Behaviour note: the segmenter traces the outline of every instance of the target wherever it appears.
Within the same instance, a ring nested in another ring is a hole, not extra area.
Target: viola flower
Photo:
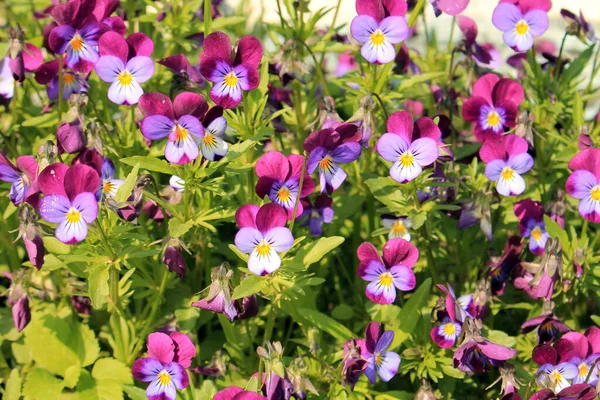
[[[504,32],[503,39],[505,43],[516,51],[524,52],[530,49],[534,43],[534,38],[543,35],[548,28],[549,24],[548,16],[546,11],[539,9],[533,9],[525,13],[516,5],[507,3],[499,3],[495,9],[492,16],[492,22],[498,29]]]
[[[555,317],[554,313],[550,312],[531,319],[525,322],[521,327],[522,333],[525,334],[537,329],[538,335],[538,344],[548,344],[554,342],[554,341],[559,333],[565,333],[571,331],[562,321]]]
[[[452,16],[456,16],[461,13],[466,9],[470,2],[470,0],[429,0],[433,7],[436,17],[440,15],[443,12],[447,14]]]
[[[192,306],[225,315],[231,322],[237,317],[238,313],[235,302],[231,298],[230,285],[230,281],[233,275],[233,270],[227,270],[224,265],[212,269],[211,274],[211,283],[208,295],[204,298],[193,303]]]
[[[0,59],[0,96],[6,99],[11,99],[14,95],[15,82],[12,71],[10,67],[10,59],[7,55],[6,57]]]
[[[383,64],[389,63],[395,59],[396,53],[394,45],[403,41],[410,35],[410,30],[404,16],[407,11],[407,5],[405,0],[356,0],[356,7],[357,15],[352,21],[350,28],[351,35],[357,41],[362,44],[361,51],[362,56],[370,63]]]
[[[59,153],[65,152],[71,154],[79,153],[85,149],[85,144],[86,138],[85,138],[79,117],[77,117],[71,122],[62,122],[59,127],[56,134],[56,139]]]
[[[58,98],[59,88],[59,60],[55,59],[41,65],[35,72],[35,78],[36,82],[42,85],[47,85],[47,95],[50,100],[55,100]],[[87,81],[83,76],[68,68],[65,61],[62,72],[63,82],[63,99],[68,100],[72,94],[87,92],[89,85]]]
[[[350,385],[350,390],[353,391],[355,385],[368,366],[368,361],[361,356],[364,348],[366,350],[364,339],[353,339],[346,342],[344,346],[344,353],[342,373],[342,385],[346,387],[346,383]]]
[[[473,300],[473,296],[469,294],[461,296],[457,298],[453,289],[448,283],[446,287],[438,284],[437,287],[446,295],[445,304],[447,313],[451,320],[464,323],[467,317],[475,318],[476,314],[476,308]]]
[[[82,73],[89,73],[98,61],[99,55],[97,50],[98,40],[102,34],[110,30],[109,26],[98,21],[91,8],[95,6],[94,2],[75,0],[65,3],[56,5],[52,11],[52,15],[58,26],[53,27],[48,36],[48,44],[50,49],[57,54],[67,54],[66,60],[69,68]]]
[[[286,252],[294,245],[294,239],[292,233],[285,225],[287,220],[287,214],[282,207],[274,203],[268,203],[259,208],[258,206],[249,204],[242,206],[236,213],[236,222],[240,228],[235,238],[235,245],[242,252],[250,255],[248,262],[248,269],[253,273],[259,276],[269,274],[280,268],[281,264],[281,259],[278,253]]]
[[[256,89],[260,82],[258,68],[262,60],[263,50],[260,40],[253,36],[245,36],[239,41],[235,57],[232,57],[232,46],[229,38],[224,32],[213,32],[204,39],[204,47],[200,57],[200,73],[209,81],[214,83],[210,93],[211,100],[223,108],[232,108],[238,105],[242,98],[242,91],[250,91]]]
[[[176,332],[169,335],[160,332],[154,332],[148,336],[147,346],[148,350],[148,357],[135,360],[132,369],[132,373],[135,379],[145,382],[150,382],[146,392],[149,399],[175,400],[177,396],[177,391],[187,388],[189,380],[186,370],[191,364],[191,360],[196,356],[196,348],[186,334]]]
[[[163,254],[162,261],[170,272],[175,272],[180,279],[184,278],[187,270],[183,256],[182,249],[183,245],[178,238],[168,240],[165,248]]]
[[[514,128],[516,125],[516,120],[518,112],[518,108],[524,98],[524,92],[521,85],[512,79],[505,78],[501,79],[496,74],[487,74],[477,80],[473,86],[472,95],[463,105],[462,115],[465,121],[475,124],[474,134],[478,141],[484,142],[488,139],[497,138],[504,133],[505,128]]]
[[[360,245],[357,250],[357,254],[360,261],[358,268],[357,273],[363,280],[370,282],[367,286],[365,292],[367,297],[372,301],[379,304],[390,304],[394,302],[396,298],[396,290],[407,291],[413,290],[416,284],[416,278],[412,268],[418,260],[419,252],[415,246],[403,239],[392,239],[385,244],[383,248],[383,259],[379,254],[376,248],[371,243],[365,242]]]
[[[504,196],[516,196],[521,194],[525,191],[526,185],[525,181],[521,175],[529,171],[533,167],[534,159],[527,153],[528,147],[526,140],[515,135],[510,134],[502,137],[496,140],[489,140],[484,143],[479,152],[481,158],[486,164],[485,175],[491,180],[496,182],[496,189],[498,193]]]
[[[186,88],[188,89],[196,88],[203,85],[205,81],[199,71],[199,67],[193,67],[188,60],[183,54],[177,54],[165,58],[158,61],[158,63],[166,67],[183,79],[191,82],[188,84],[184,82],[184,86],[190,86]]]
[[[371,322],[366,329],[366,334],[365,347],[363,357],[368,361],[368,365],[364,372],[372,384],[376,384],[376,377],[378,374],[383,382],[387,382],[391,380],[397,372],[401,361],[400,357],[397,353],[386,351],[392,344],[394,337],[394,331],[389,331],[381,332],[381,328],[378,322]]]
[[[484,46],[479,45],[476,41],[478,33],[478,28],[476,22],[472,19],[462,15],[460,15],[455,18],[459,28],[465,37],[464,42],[464,48],[466,55],[471,57],[479,64],[485,66],[490,63],[492,59],[491,55]]]
[[[568,362],[563,362],[555,366],[550,364],[542,365],[538,370],[538,382],[545,382],[549,387],[557,393],[570,386],[572,384],[568,381],[575,378],[579,372],[577,366]]]
[[[381,216],[382,222],[384,228],[389,230],[388,239],[400,238],[410,242],[411,236],[408,230],[410,228],[412,228],[412,223],[409,217],[398,217],[389,214],[385,214]]]
[[[39,212],[42,218],[48,222],[58,225],[55,231],[56,238],[65,244],[74,244],[84,240],[88,232],[88,225],[96,219],[98,212],[98,205],[95,195],[100,184],[100,179],[95,169],[83,164],[77,164],[70,167],[60,163],[48,165],[38,176],[38,184],[41,190],[45,195],[41,200],[39,206]]]
[[[17,332],[21,332],[28,325],[31,320],[31,312],[29,302],[27,295],[22,295],[12,306],[12,313],[13,319]]]
[[[303,208],[303,212],[296,218],[299,220],[306,219],[302,224],[302,226],[308,226],[310,233],[314,236],[319,236],[323,234],[323,224],[325,223],[329,224],[333,221],[334,215],[333,202],[332,198],[326,195],[319,195],[316,199],[314,205],[307,199],[302,199],[301,201]]]
[[[28,202],[34,206],[37,205],[38,196],[37,179],[37,171],[38,165],[34,157],[28,156],[21,156],[16,159],[16,166],[11,163],[5,155],[0,152],[0,180],[12,183],[11,188],[8,196],[15,206],[20,205],[24,201]]]
[[[447,313],[441,313],[443,317],[440,321],[440,325],[433,327],[430,333],[431,339],[441,348],[450,348],[454,346],[457,340],[460,336],[462,332],[462,324],[457,321],[452,320]]]
[[[44,257],[46,253],[42,237],[42,231],[37,221],[37,215],[31,207],[19,207],[19,219],[20,221],[18,238],[22,238],[25,246],[28,257],[31,263],[37,270],[41,269],[44,263]]]
[[[236,386],[231,386],[216,393],[212,400],[268,400],[265,396],[252,391],[248,391]]]
[[[259,158],[256,164],[256,173],[259,178],[255,189],[257,195],[261,198],[267,196],[273,202],[281,206],[287,211],[288,219],[292,219],[294,214],[294,209],[298,201],[297,215],[303,214],[303,206],[297,197],[304,198],[311,194],[315,190],[315,185],[310,175],[306,174],[301,178],[304,161],[304,157],[298,155],[292,154],[286,157],[281,152],[270,151]],[[302,189],[299,193],[300,180],[303,179]]]
[[[356,58],[352,55],[352,51],[348,50],[339,54],[338,61],[334,74],[335,77],[341,77],[345,75],[353,70],[357,68]]]
[[[200,143],[203,156],[210,161],[227,154],[228,146],[221,137],[225,131],[227,124],[224,117],[219,115],[220,108],[215,107],[208,111],[208,105],[201,95],[191,92],[185,92],[178,94],[172,102],[167,96],[157,92],[141,95],[139,107],[145,116],[140,126],[141,132],[147,139],[156,140],[168,137],[168,142],[165,149],[165,156],[168,161],[178,164],[186,164],[196,159],[200,153],[198,144]],[[205,121],[210,116],[210,122],[205,129],[200,119],[204,117]]]
[[[578,358],[580,357],[575,357],[570,360],[570,363],[574,364],[578,369],[578,374],[573,379],[573,384],[580,384],[587,383],[594,386],[598,383],[598,371],[599,367],[596,363],[596,361],[600,356],[599,354],[592,354],[584,359]],[[588,375],[590,376],[588,381]]]
[[[98,42],[101,56],[95,67],[96,74],[104,81],[111,84],[108,90],[108,97],[113,103],[131,105],[136,104],[144,92],[140,84],[149,80],[154,75],[154,62],[150,57],[154,48],[152,40],[143,33],[134,33],[125,40],[122,36],[115,32],[107,32],[101,36]]]
[[[491,279],[491,291],[492,295],[502,295],[507,281],[516,267],[520,265],[521,261],[520,257],[523,247],[520,236],[514,235],[508,239],[504,247],[503,255],[499,260],[488,263],[491,269],[489,275]]]
[[[333,129],[329,128],[311,133],[304,142],[304,148],[309,154],[307,161],[307,173],[312,174],[318,167],[320,180],[320,189],[321,193],[327,192],[331,193],[339,188],[347,177],[346,172],[337,164],[349,163],[355,161],[361,155],[361,146],[359,142],[361,138],[360,133],[356,125],[346,123],[340,125]]]
[[[178,193],[183,193],[185,189],[185,182],[183,179],[178,176],[174,175],[172,175],[169,181],[169,185]]]
[[[591,222],[600,223],[600,149],[596,148],[590,148],[581,152],[571,159],[568,166],[573,172],[566,181],[566,190],[569,195],[580,200],[579,207],[579,214],[584,218]]]
[[[519,220],[519,230],[522,236],[529,239],[529,248],[532,253],[539,256],[543,254],[547,240],[551,237],[545,228],[544,217],[544,210],[543,205],[539,202],[533,201],[529,199],[519,201],[515,204],[514,209],[515,214]]]
[[[388,133],[383,134],[377,143],[377,151],[384,159],[393,163],[390,169],[390,176],[399,183],[406,183],[413,180],[419,176],[425,167],[435,162],[439,156],[438,142],[441,142],[441,132],[435,123],[430,118],[424,117],[418,119],[413,125],[412,116],[407,112],[396,112],[390,116],[387,122]]]
[[[102,163],[101,174],[101,185],[98,192],[96,196],[99,202],[102,197],[114,197],[116,194],[119,188],[124,182],[122,179],[115,179],[115,168],[113,162],[108,158],[104,158]]]

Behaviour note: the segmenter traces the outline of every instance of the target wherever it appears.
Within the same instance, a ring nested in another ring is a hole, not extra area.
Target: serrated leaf
[[[88,276],[88,292],[94,308],[99,309],[105,304],[106,304],[109,293],[109,287],[108,283],[109,279],[109,273],[110,265],[99,264],[93,267]]]
[[[81,367],[77,364],[71,366],[65,371],[64,378],[63,382],[65,387],[69,388],[73,388],[77,385],[81,371]]]
[[[134,166],[138,163],[140,169],[172,175],[176,175],[176,170],[166,161],[154,157],[146,156],[134,156],[121,159],[121,162],[127,165]]]
[[[136,163],[132,170],[124,181],[122,185],[120,185],[114,198],[117,202],[121,203],[126,201],[130,196],[138,177],[138,173],[140,168],[140,164]]]
[[[13,369],[10,374],[5,384],[5,390],[3,395],[3,399],[8,400],[18,400],[21,396],[21,391],[22,381],[18,369]]]
[[[408,334],[412,333],[416,327],[419,319],[421,316],[421,309],[426,304],[429,297],[432,283],[431,278],[427,278],[405,304],[402,309],[399,315],[399,329]]]
[[[60,395],[63,389],[63,382],[44,369],[36,368],[28,374],[27,379],[23,388],[23,395],[30,400],[38,400],[57,399]]]
[[[266,281],[263,277],[255,275],[250,275],[241,281],[239,286],[235,288],[232,295],[232,299],[234,300],[249,296],[255,294],[259,292],[265,287]]]
[[[354,335],[349,329],[332,318],[316,310],[302,307],[298,307],[296,310],[299,316],[314,326],[323,330],[339,340],[344,341],[350,340]]]
[[[128,385],[134,384],[130,368],[121,362],[113,358],[103,358],[96,361],[92,370],[92,377],[98,381],[113,381],[116,383]]]

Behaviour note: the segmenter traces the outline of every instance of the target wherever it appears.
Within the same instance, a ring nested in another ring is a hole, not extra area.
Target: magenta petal
[[[382,20],[385,16],[385,11],[383,7],[382,2],[378,0],[356,0],[356,11],[358,15],[367,15],[373,18],[377,21]],[[398,3],[401,1],[397,1]]]
[[[163,333],[159,332],[154,332],[148,336],[147,343],[148,353],[148,357],[158,360],[163,364],[167,364],[173,361],[175,348],[175,345],[172,339],[167,335]]]
[[[409,145],[412,141],[413,128],[414,128],[412,116],[409,112],[395,112],[388,118],[387,125],[387,132],[394,133],[402,137]]]
[[[119,58],[124,64],[127,63],[128,58],[129,48],[127,43],[123,37],[119,34],[113,31],[110,31],[105,33],[98,39],[99,53],[102,56],[110,55]]]
[[[287,214],[284,209],[280,206],[274,203],[269,203],[262,206],[256,215],[256,225],[258,230],[265,234],[270,230],[276,227],[285,227],[287,220]]]
[[[208,105],[205,99],[200,95],[196,93],[190,92],[182,92],[176,96],[173,102],[173,110],[175,114],[175,118],[179,118],[185,115],[192,115],[198,118],[202,118],[208,110]]]
[[[136,56],[141,56],[150,57],[154,49],[154,43],[145,33],[137,32],[130,35],[126,40],[127,44],[132,48],[128,55],[128,58],[132,58]]]
[[[34,71],[38,69],[42,65],[43,61],[43,57],[42,53],[40,49],[34,45],[30,43],[25,43],[25,48],[23,52],[23,58],[24,68],[29,71]]]
[[[75,20],[82,2],[76,1],[72,1],[65,3],[61,4],[57,4],[52,8],[51,14],[58,24],[72,24]]]
[[[481,349],[482,353],[491,359],[496,360],[504,361],[512,358],[517,355],[517,351],[513,349],[500,345],[487,341],[482,343],[478,343],[479,348]]]
[[[229,37],[225,33],[221,32],[213,32],[204,39],[204,46],[203,50],[202,57],[213,58],[219,58],[225,61],[230,64],[232,63],[231,54],[231,43]],[[201,59],[201,65],[203,62]]]
[[[188,336],[179,332],[175,332],[170,335],[170,337],[175,344],[175,354],[174,361],[180,364],[183,368],[187,368],[191,365],[191,361],[196,355],[196,349],[192,342]]]
[[[432,119],[427,117],[422,117],[417,119],[414,125],[413,139],[422,138],[429,138],[437,142],[441,141],[442,133],[440,129]]]
[[[437,0],[437,7],[445,13],[452,16],[455,16],[461,13],[466,9],[469,4],[470,0]]]
[[[581,359],[585,358],[589,350],[589,344],[587,338],[582,334],[578,332],[568,332],[563,335],[561,339],[569,341],[573,344],[573,350],[575,355]]]
[[[584,335],[585,335],[589,342],[592,354],[599,353],[600,353],[600,328],[599,328],[595,326],[591,326],[586,330]]]
[[[543,206],[540,202],[534,201],[530,199],[525,199],[516,203],[514,207],[514,212],[517,218],[521,221],[527,218],[533,218],[537,221],[543,220],[544,210]],[[521,327],[525,327],[525,323],[524,325]],[[529,320],[534,321],[535,319]]]
[[[233,65],[243,64],[247,65],[253,69],[257,69],[261,62],[263,54],[263,50],[262,45],[259,39],[253,36],[249,35],[241,38],[238,44],[236,57]]]
[[[506,160],[506,154],[504,148],[503,143],[500,139],[496,140],[490,140],[492,139],[486,141],[480,149],[479,153],[480,157],[485,163],[489,163],[495,160]]]
[[[132,374],[135,379],[144,382],[149,382],[155,380],[163,368],[163,364],[159,360],[152,358],[142,358],[135,361],[132,367]]]
[[[460,29],[466,39],[467,45],[468,47],[474,43],[478,33],[477,25],[474,20],[470,18],[465,16],[459,15],[457,18],[457,22]]]
[[[39,205],[39,212],[41,217],[48,222],[57,224],[65,220],[67,212],[71,207],[71,203],[67,197],[57,194],[47,195],[42,198]]]
[[[256,205],[252,204],[247,204],[240,207],[236,212],[235,216],[236,222],[239,228],[249,227],[256,228],[256,217],[260,207]]]
[[[147,116],[159,114],[165,116],[171,120],[175,120],[175,115],[173,109],[173,104],[168,96],[158,92],[150,92],[142,95],[139,100],[138,106],[144,115]]]
[[[287,157],[285,157],[281,152],[271,151],[261,156],[256,165],[256,174],[260,177],[265,177],[284,182],[288,177],[290,173],[290,163]]]
[[[529,146],[527,142],[524,138],[517,136],[513,134],[505,135],[502,138],[503,145],[507,154],[511,158],[519,154],[528,152],[528,146]]]
[[[472,93],[472,97],[482,97],[489,105],[493,104],[492,98],[492,94],[494,87],[500,79],[497,75],[493,74],[486,74],[475,82],[473,86]]]
[[[151,140],[156,140],[164,138],[168,136],[173,130],[175,124],[172,120],[165,116],[156,114],[158,115],[150,115],[143,119],[140,125],[140,129],[144,137],[145,137]]]
[[[27,234],[22,237],[30,262],[39,270],[42,268],[44,261],[45,249],[42,238],[41,236],[36,234],[31,240],[27,238]]]
[[[56,194],[67,196],[64,187],[64,183],[65,175],[69,168],[67,165],[60,163],[56,163],[48,166],[40,173],[37,180],[40,189],[45,195]]]
[[[16,166],[18,170],[22,172],[26,175],[30,182],[33,182],[37,177],[37,170],[38,166],[37,162],[35,158],[31,156],[19,156],[16,160]]]
[[[368,242],[364,242],[357,248],[357,255],[360,261],[378,260],[381,261],[381,257],[378,251],[374,245]]]
[[[73,200],[78,194],[85,192],[96,193],[100,185],[100,177],[95,169],[85,164],[75,164],[69,168],[65,175],[64,185],[66,194],[68,195],[69,199]]]
[[[492,94],[492,97],[494,104],[498,105],[500,102],[508,100],[512,101],[514,104],[519,105],[523,101],[524,97],[524,92],[522,86],[517,82],[511,79],[506,78],[500,80],[494,87]]]
[[[583,151],[572,158],[568,165],[569,169],[573,171],[580,170],[587,170],[591,172],[600,180],[600,148],[591,148]]]
[[[13,319],[17,332],[20,332],[27,326],[31,319],[31,314],[28,297],[24,295],[18,299],[16,303],[12,307],[12,313]]]
[[[407,267],[413,267],[419,258],[419,251],[412,243],[400,238],[390,240],[386,243],[383,249],[383,257],[388,266],[403,265]]]
[[[383,332],[382,332],[380,323],[373,321],[368,324],[365,331],[365,342],[366,348],[369,353],[374,354],[376,346],[380,339]]]
[[[213,400],[233,400],[236,396],[238,394],[245,391],[241,387],[232,386],[218,392],[213,398]]]
[[[272,187],[273,187],[274,183],[278,181],[277,179],[270,178],[266,177],[262,176],[264,177],[260,177],[256,185],[255,190],[256,194],[262,199],[267,195],[270,193]]]
[[[440,334],[440,330],[443,326],[436,326],[431,329],[430,336],[433,341],[441,348],[450,348],[454,346],[455,342],[455,340],[450,340]]]
[[[480,116],[482,107],[489,105],[488,101],[484,97],[475,96],[470,98],[463,104],[462,115],[465,121],[478,124]]]

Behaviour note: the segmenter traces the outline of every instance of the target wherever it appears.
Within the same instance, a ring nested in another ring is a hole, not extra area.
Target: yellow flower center
[[[333,162],[332,158],[328,155],[327,155],[319,162],[319,166],[321,170],[329,170],[333,164]]]
[[[550,376],[553,381],[558,385],[561,383],[563,378],[561,373],[559,371],[555,370],[551,372]]]
[[[103,183],[103,187],[102,191],[106,194],[108,194],[112,191],[113,187],[112,183],[108,180],[105,180]]]
[[[509,180],[513,178],[514,174],[514,170],[511,168],[507,166],[503,168],[501,172],[501,175],[504,180]]]
[[[67,221],[72,224],[77,223],[81,220],[81,212],[74,208],[70,208],[67,213],[66,216]]]
[[[411,152],[410,151],[406,151],[400,156],[399,161],[402,166],[402,167],[407,168],[413,165],[414,159],[415,158]]]
[[[123,86],[127,86],[131,84],[133,80],[133,76],[129,71],[125,70],[124,70],[118,74],[117,77],[118,82]]]
[[[227,74],[226,74],[224,78],[224,82],[225,86],[230,87],[235,87],[237,84],[239,79],[235,73],[235,72],[232,71]]]
[[[158,375],[158,379],[159,383],[163,386],[165,386],[169,384],[171,380],[171,376],[170,375],[166,370],[162,370]]]
[[[385,36],[383,32],[378,29],[370,35],[370,39],[373,45],[375,46],[379,46],[383,44],[385,40]]]
[[[178,141],[185,140],[187,139],[189,134],[187,129],[178,124],[176,124],[175,128],[175,132],[176,140]]]
[[[540,240],[542,236],[542,232],[540,228],[537,225],[531,232],[531,236],[535,241],[539,241]]]
[[[578,368],[579,370],[579,376],[582,377],[587,377],[587,376],[589,372],[589,368],[587,364],[583,363],[581,364],[580,364]]]
[[[517,35],[524,35],[529,31],[529,27],[528,23],[525,20],[521,19],[523,20],[518,21],[515,27]]]
[[[202,139],[203,143],[207,146],[214,146],[216,142],[215,137],[214,135],[209,133],[205,133],[204,137]]]
[[[383,356],[382,355],[378,353],[377,355],[376,353],[375,359],[375,363],[376,365],[380,365],[381,364],[383,360]]]
[[[82,50],[84,47],[84,43],[82,37],[77,33],[73,37],[70,42],[70,45],[73,51],[77,52]]]
[[[454,323],[446,323],[443,327],[443,331],[445,335],[450,336],[452,336],[456,334],[456,328]]]
[[[392,285],[393,279],[392,275],[388,272],[384,272],[386,273],[381,274],[379,278],[379,282],[381,286],[388,287],[389,287]]]
[[[75,82],[76,78],[73,74],[69,73],[65,73],[64,75],[63,73],[63,83],[66,85],[73,84],[71,83]]]
[[[397,235],[404,235],[406,232],[406,228],[402,221],[398,220],[392,227],[392,231]]]
[[[271,245],[267,242],[263,240],[263,241],[259,243],[256,247],[256,252],[257,250],[258,255],[263,257],[268,255],[269,254],[271,249]]]
[[[279,201],[285,203],[291,200],[291,192],[287,187],[283,186],[282,189],[281,187],[277,193],[277,196]]]
[[[497,127],[500,122],[501,118],[497,111],[493,111],[489,113],[487,117],[487,123],[488,125],[493,127]]]
[[[596,201],[600,201],[600,185],[596,185],[591,189],[590,193],[592,200]]]

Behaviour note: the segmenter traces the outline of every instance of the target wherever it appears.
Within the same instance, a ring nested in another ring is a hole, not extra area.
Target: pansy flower
[[[48,36],[48,44],[50,49],[57,54],[67,54],[67,65],[72,69],[78,72],[87,73],[93,69],[99,58],[98,49],[98,40],[102,34],[110,30],[109,26],[98,21],[96,17],[93,13],[96,2],[83,0],[72,0],[66,3],[56,5],[52,11],[52,15],[56,22],[57,26],[53,27]]]
[[[570,380],[574,379],[578,375],[579,371],[576,365],[568,362],[563,362],[557,365],[547,364],[541,366],[538,370],[538,382],[541,382],[543,386],[550,386],[549,388],[553,390],[557,393],[570,386],[571,384]]]
[[[0,96],[6,99],[10,99],[14,96],[15,82],[12,71],[10,67],[10,59],[7,55],[6,57],[0,59]]]
[[[304,163],[304,157],[295,154],[291,154],[286,157],[281,152],[271,151],[260,157],[256,164],[256,173],[259,178],[255,189],[257,195],[261,198],[267,196],[271,201],[276,203],[283,207],[287,212],[289,220],[293,217],[295,207],[298,202],[297,215],[303,214],[303,205],[298,200],[298,198],[304,198],[311,194],[315,189],[315,185],[310,175],[306,174],[301,176]],[[303,180],[302,185],[302,189],[299,193],[301,179]]]
[[[591,222],[600,223],[600,149],[596,148],[591,148],[583,151],[571,159],[568,166],[573,172],[566,181],[566,190],[569,195],[580,200],[578,209],[581,216]]]
[[[532,9],[524,13],[520,8],[513,4],[507,3],[499,3],[495,9],[492,16],[492,21],[495,27],[504,32],[503,39],[505,43],[516,51],[524,52],[530,49],[534,43],[534,38],[542,35],[547,31],[549,24],[548,15],[546,11],[539,9]]]
[[[409,230],[412,226],[412,223],[409,217],[397,217],[393,215],[388,214],[384,214],[381,218],[382,218],[382,224],[385,229],[389,230],[388,239],[400,238],[410,242],[411,236]]]
[[[183,193],[185,190],[185,179],[184,181],[181,177],[174,175],[172,175],[169,181],[169,185],[178,193]]]
[[[217,392],[213,398],[213,400],[267,400],[266,397],[253,391],[248,391],[236,386],[231,386],[218,392]]]
[[[478,141],[484,142],[488,139],[497,138],[504,133],[505,128],[514,128],[516,125],[516,120],[518,112],[518,107],[524,99],[524,92],[521,85],[517,82],[511,79],[506,78],[500,79],[496,74],[487,74],[477,80],[473,86],[472,95],[463,105],[462,115],[465,121],[475,124],[474,134]]]
[[[148,336],[147,345],[148,353],[146,358],[137,359],[132,366],[132,373],[135,379],[145,382],[150,382],[147,388],[146,393],[149,399],[175,400],[177,396],[177,391],[187,388],[189,380],[186,370],[191,364],[191,360],[196,356],[196,349],[188,336],[182,333],[175,332],[170,335],[160,332],[154,332]]]
[[[0,180],[11,183],[9,197],[15,206],[17,206],[26,201],[35,206],[38,200],[37,177],[37,171],[38,165],[34,157],[28,156],[21,156],[16,159],[16,167],[6,156],[0,152]]]
[[[346,172],[338,164],[349,163],[355,161],[361,154],[361,146],[359,142],[361,138],[360,131],[356,125],[346,123],[340,125],[333,129],[329,128],[311,133],[304,142],[304,148],[309,154],[307,161],[307,173],[311,174],[318,169],[320,180],[320,189],[321,193],[327,192],[331,193],[339,188],[345,180],[347,176]]]
[[[470,2],[470,0],[429,0],[433,7],[436,17],[444,13],[452,16],[456,16],[461,13],[466,9]]]
[[[475,318],[476,314],[476,308],[472,294],[463,295],[457,298],[453,288],[448,284],[445,286],[437,284],[437,287],[446,295],[445,304],[447,313],[451,320],[458,321],[462,323],[466,321],[467,317]]]
[[[97,195],[98,201],[103,197],[114,197],[116,194],[119,188],[124,182],[122,179],[115,179],[115,168],[112,160],[108,158],[104,158],[102,165],[101,174],[101,184]]]
[[[578,384],[587,383],[591,385],[596,385],[598,381],[599,367],[596,363],[597,359],[600,358],[600,354],[593,354],[583,359],[576,357],[573,358],[569,361],[573,364],[578,368],[578,374],[573,379],[573,384]]]
[[[462,324],[456,320],[452,320],[448,314],[443,312],[439,313],[438,318],[441,317],[439,325],[433,327],[430,333],[431,339],[441,348],[449,348],[453,347],[460,336],[462,332]]]
[[[485,175],[492,181],[496,181],[496,189],[498,193],[504,196],[516,196],[521,194],[525,191],[526,185],[525,181],[521,175],[526,173],[533,167],[534,161],[532,157],[527,153],[528,147],[526,140],[515,135],[510,134],[502,137],[496,140],[489,140],[484,143],[479,152],[481,158],[486,164]]]
[[[369,362],[365,370],[365,374],[371,383],[375,385],[377,374],[383,382],[388,382],[395,376],[399,367],[401,360],[399,355],[394,352],[387,351],[394,339],[394,331],[388,331],[382,332],[379,322],[371,322],[366,329],[366,339],[364,343],[364,354],[361,355]]]
[[[569,332],[570,330],[565,324],[554,315],[554,313],[550,312],[531,319],[522,324],[521,327],[522,333],[525,334],[534,330],[537,328],[538,338],[538,344],[548,344],[553,342],[559,334]]]
[[[435,162],[440,155],[438,146],[441,141],[441,131],[431,118],[423,117],[413,123],[412,116],[407,112],[396,112],[390,116],[387,122],[387,133],[383,134],[377,143],[377,151],[384,159],[393,163],[390,169],[390,176],[399,183],[405,183],[413,180],[419,176],[425,167]]]
[[[491,62],[491,55],[484,46],[477,43],[476,40],[478,33],[478,28],[476,22],[472,19],[462,15],[460,15],[455,18],[459,28],[464,36],[464,49],[467,55],[471,57],[479,64],[486,65]]]
[[[250,91],[256,89],[260,82],[258,68],[262,60],[263,50],[260,40],[253,36],[246,36],[240,39],[235,56],[232,58],[232,46],[229,38],[224,32],[213,32],[204,39],[204,46],[200,58],[200,73],[209,81],[214,83],[210,93],[211,100],[224,108],[232,108],[239,104],[242,98],[242,91]]]
[[[520,255],[524,246],[519,236],[514,235],[509,238],[505,244],[503,253],[499,260],[494,260],[488,264],[490,268],[489,276],[491,281],[490,283],[492,296],[502,295],[507,281],[512,274],[514,269],[521,264]]]
[[[41,217],[48,222],[58,225],[55,231],[56,238],[65,244],[72,244],[80,242],[87,236],[89,224],[95,221],[98,213],[98,205],[95,194],[100,186],[100,178],[94,169],[84,164],[77,164],[69,167],[61,163],[48,165],[38,176],[38,184],[40,189],[45,195],[41,200],[38,207]]]
[[[412,268],[418,260],[419,252],[415,246],[403,239],[392,239],[385,244],[383,248],[383,257],[380,256],[375,246],[367,242],[362,243],[357,249],[357,253],[360,263],[358,267],[357,274],[364,280],[369,282],[365,292],[367,297],[372,301],[379,304],[390,304],[394,302],[396,298],[396,290],[407,291],[413,290],[416,284],[416,278]]]
[[[288,250],[294,245],[294,239],[292,233],[285,225],[287,221],[287,214],[282,207],[274,203],[268,203],[259,208],[258,206],[249,204],[242,206],[236,213],[236,222],[240,228],[235,238],[235,245],[242,252],[250,255],[248,261],[248,269],[253,273],[259,276],[269,274],[280,268],[281,260],[279,254]]]
[[[154,62],[150,57],[154,48],[152,40],[143,33],[134,33],[125,40],[122,36],[115,32],[107,32],[100,37],[99,42],[100,58],[95,67],[95,71],[102,80],[111,84],[108,90],[108,99],[117,104],[133,105],[137,103],[140,97],[144,92],[140,84],[149,80],[154,75]]]
[[[314,204],[308,199],[300,199],[303,207],[303,212],[297,218],[297,220],[301,220],[306,219],[302,222],[302,226],[308,226],[310,233],[314,236],[319,236],[323,234],[323,225],[324,223],[328,224],[332,222],[334,217],[333,201],[331,197],[323,194],[320,194],[315,200]]]
[[[544,210],[543,205],[539,202],[533,201],[529,199],[519,201],[515,204],[514,209],[515,214],[519,220],[519,230],[522,236],[529,239],[529,248],[532,253],[539,256],[543,254],[547,240],[551,237],[546,230],[544,220]]]
[[[356,7],[357,15],[352,21],[350,28],[351,35],[357,41],[362,44],[361,51],[362,56],[370,63],[385,64],[393,61],[396,55],[395,45],[405,40],[410,35],[410,30],[404,16],[407,11],[407,4],[405,0],[356,0]]]
[[[344,346],[344,354],[342,372],[342,385],[346,387],[346,383],[350,386],[350,390],[354,390],[354,387],[368,366],[368,361],[362,357],[362,353],[366,350],[364,339],[351,339],[346,342]]]
[[[199,67],[193,67],[188,60],[183,54],[177,54],[165,58],[158,61],[158,63],[166,67],[180,77],[187,81],[191,81],[189,85],[185,82],[184,86],[190,86],[190,89],[198,87],[205,82],[205,81],[199,71]]]
[[[35,78],[36,82],[42,85],[47,85],[47,95],[50,100],[55,100],[58,98],[59,88],[59,60],[55,59],[41,65],[35,72]],[[66,61],[62,71],[63,85],[63,99],[68,100],[72,94],[83,92],[87,92],[89,85],[86,79],[81,75],[67,67]]]

